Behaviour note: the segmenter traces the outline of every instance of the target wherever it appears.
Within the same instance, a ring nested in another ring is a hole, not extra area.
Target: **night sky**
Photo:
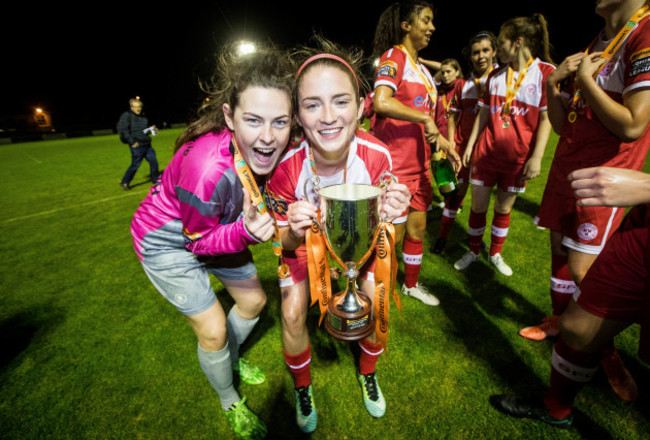
[[[31,112],[34,107],[41,106],[52,114],[54,126],[58,131],[113,128],[121,112],[128,109],[128,99],[137,95],[144,101],[146,113],[155,124],[185,122],[191,119],[199,99],[198,77],[208,71],[212,56],[224,42],[241,38],[257,41],[271,40],[284,47],[305,43],[314,29],[343,45],[358,44],[370,55],[375,26],[380,13],[391,1],[358,2],[333,0],[328,2],[255,2],[239,0],[230,2],[200,1],[177,2],[173,8],[164,8],[160,2],[111,2],[75,9],[64,9],[64,3],[50,2],[41,6],[26,2],[16,5],[17,11],[3,18],[11,25],[0,28],[4,62],[0,72],[0,115],[4,116]],[[504,1],[485,2],[486,7],[477,7],[473,2],[451,1],[434,4],[436,30],[429,46],[419,54],[430,59],[457,58],[465,68],[460,51],[472,35],[483,28],[498,33],[499,25],[508,18],[542,12],[547,18],[556,62],[586,46],[605,22],[593,12],[593,2],[575,2],[586,6],[580,17],[565,15],[567,1]],[[361,8],[356,4],[373,5]]]

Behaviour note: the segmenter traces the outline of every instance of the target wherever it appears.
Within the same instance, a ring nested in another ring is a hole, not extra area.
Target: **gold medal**
[[[502,122],[502,126],[505,130],[506,129],[510,126],[510,122],[508,120],[504,120],[503,124]]]
[[[568,122],[573,123],[576,121],[577,117],[577,113],[574,111],[573,111],[569,113],[567,117],[568,121]]]
[[[289,266],[285,263],[283,263],[279,265],[277,270],[278,276],[281,280],[286,278],[290,275],[290,271]]]

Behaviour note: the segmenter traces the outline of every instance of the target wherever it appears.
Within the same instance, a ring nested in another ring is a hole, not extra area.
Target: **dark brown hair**
[[[538,12],[529,17],[517,17],[509,20],[502,24],[500,31],[507,39],[512,41],[520,37],[523,37],[525,44],[530,50],[533,56],[549,63],[553,63],[550,53],[551,48],[548,31],[547,22],[544,16]]]
[[[417,0],[412,1],[395,2],[382,12],[375,30],[373,45],[373,57],[379,57],[395,45],[401,43],[405,35],[405,33],[401,26],[402,22],[413,23],[423,10],[427,8],[434,10],[433,5],[427,1]]]
[[[254,52],[244,55],[237,54],[237,47],[233,44],[227,46],[218,54],[215,71],[207,81],[200,81],[201,90],[205,93],[205,99],[197,111],[198,118],[188,126],[176,141],[174,151],[178,151],[182,145],[210,132],[216,133],[224,129],[226,125],[222,109],[224,103],[228,103],[233,112],[238,105],[241,94],[249,87],[273,88],[286,92],[292,104],[295,85],[295,71],[286,52],[280,50],[272,45],[268,45],[258,48]]]

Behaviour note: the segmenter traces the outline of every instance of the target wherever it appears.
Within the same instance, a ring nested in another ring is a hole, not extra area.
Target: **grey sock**
[[[233,385],[233,379],[232,366],[228,342],[224,348],[216,352],[204,350],[199,344],[197,350],[200,365],[205,375],[219,396],[224,410],[228,410],[232,404],[241,400],[240,396]]]
[[[240,345],[244,342],[251,332],[252,330],[259,320],[259,317],[249,320],[241,317],[235,312],[234,306],[228,314],[226,323],[228,336],[228,344],[230,348],[230,355],[231,361],[234,365],[238,362]]]

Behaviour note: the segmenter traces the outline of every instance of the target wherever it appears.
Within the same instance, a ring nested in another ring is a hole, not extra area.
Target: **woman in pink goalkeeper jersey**
[[[459,155],[463,155],[479,108],[478,103],[483,94],[483,90],[489,74],[495,66],[497,45],[496,38],[490,31],[481,31],[470,39],[469,43],[463,50],[463,54],[472,68],[471,72],[463,78],[457,81],[451,100],[447,129],[447,138],[454,146]],[[446,199],[438,236],[431,252],[438,254],[442,253],[446,245],[449,234],[461,205],[469,187],[469,167],[462,167],[458,174],[458,189],[456,195]]]
[[[470,182],[472,186],[472,201],[469,222],[469,251],[453,265],[458,270],[463,270],[479,258],[493,186],[497,186],[492,225],[489,261],[502,275],[512,276],[512,269],[504,262],[501,253],[509,228],[511,211],[518,194],[525,191],[526,181],[540,175],[542,159],[551,128],[547,114],[545,81],[555,68],[551,63],[546,19],[539,13],[529,17],[519,17],[508,20],[501,27],[498,39],[498,54],[503,65],[490,73],[485,86],[485,91],[479,104],[480,108],[463,156],[463,165],[470,168]]]
[[[186,129],[177,140],[175,153],[158,184],[154,187],[135,213],[131,228],[136,252],[148,277],[161,294],[187,318],[198,339],[198,359],[205,376],[218,394],[227,419],[238,437],[252,439],[263,438],[267,430],[262,421],[249,410],[233,385],[233,368],[244,382],[254,384],[264,381],[263,372],[239,357],[238,349],[253,329],[266,302],[266,296],[256,272],[248,246],[269,240],[275,231],[275,224],[268,212],[260,214],[250,194],[260,195],[260,188],[276,165],[289,141],[292,121],[293,71],[285,53],[271,49],[261,49],[246,56],[225,52],[206,101],[199,112],[199,118]],[[235,302],[227,317],[210,284],[209,273],[219,279]],[[241,166],[248,164],[250,180],[240,178]],[[248,190],[242,184],[249,181]]]
[[[316,198],[314,177],[318,177],[320,188],[343,183],[379,185],[382,174],[392,168],[391,156],[385,145],[369,133],[359,129],[358,123],[363,111],[362,78],[357,73],[362,53],[344,50],[324,39],[319,39],[319,48],[304,48],[295,54],[299,67],[297,75],[297,121],[304,131],[304,139],[285,154],[268,184],[269,195],[273,198],[282,238],[284,261],[290,266],[290,276],[280,280],[282,295],[282,336],[285,360],[294,381],[296,402],[296,421],[302,432],[311,433],[316,429],[318,416],[315,407],[310,366],[312,357],[306,317],[310,306],[308,259],[305,241],[307,233],[318,213],[312,201]],[[359,341],[360,355],[357,376],[366,408],[373,417],[382,417],[386,409],[386,403],[377,381],[375,366],[384,349],[373,331],[369,336]],[[405,185],[393,182],[388,187],[379,209],[391,220],[400,216],[408,206],[410,195]],[[362,291],[373,301],[375,284],[371,275],[374,258],[365,264],[357,281]]]
[[[433,195],[430,166],[432,144],[444,150],[459,170],[460,158],[444,136],[440,136],[440,131],[434,119],[437,94],[435,83],[427,68],[419,62],[418,52],[427,47],[435,28],[433,24],[434,17],[432,5],[425,1],[417,0],[394,3],[382,13],[375,30],[374,55],[381,58],[375,75],[373,106],[376,116],[374,134],[388,146],[394,163],[393,170],[400,182],[407,185],[412,196],[411,204],[406,212],[407,220],[404,226],[399,226],[396,231],[398,240],[403,237],[402,256],[404,263],[404,281],[402,292],[432,306],[439,305],[439,300],[418,281],[422,261],[427,211]]]

